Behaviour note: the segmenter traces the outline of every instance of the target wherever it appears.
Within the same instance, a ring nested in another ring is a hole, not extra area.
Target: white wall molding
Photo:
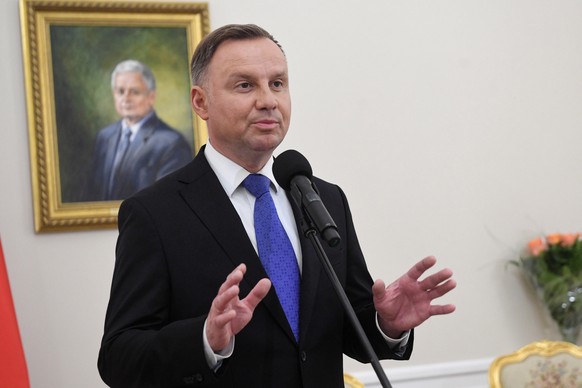
[[[486,388],[489,386],[488,381],[488,368],[493,359],[491,358],[430,364],[392,369],[385,369],[385,372],[390,382],[394,388]],[[366,388],[382,388],[374,371],[370,370],[365,372],[356,372],[350,373],[364,383]]]

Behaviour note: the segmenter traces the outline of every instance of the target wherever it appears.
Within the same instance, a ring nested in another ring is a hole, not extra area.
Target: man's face
[[[116,75],[114,82],[113,94],[115,102],[115,108],[119,115],[126,120],[129,125],[133,124],[139,121],[153,109],[155,98],[155,91],[149,91],[140,73],[134,72],[124,72]]]
[[[218,151],[243,166],[248,166],[251,161],[262,161],[271,156],[272,152],[283,140],[287,132],[290,122],[291,104],[289,91],[287,62],[280,48],[273,42],[265,37],[251,40],[233,40],[222,43],[215,53],[210,63],[205,81],[201,87],[194,87],[192,93],[192,104],[194,109],[202,119],[207,121],[210,141]]]

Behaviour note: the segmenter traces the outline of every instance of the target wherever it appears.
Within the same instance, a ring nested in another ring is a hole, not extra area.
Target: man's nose
[[[256,101],[256,105],[257,109],[266,109],[270,110],[275,109],[278,105],[278,101],[276,96],[273,90],[268,86],[259,88],[257,95]]]

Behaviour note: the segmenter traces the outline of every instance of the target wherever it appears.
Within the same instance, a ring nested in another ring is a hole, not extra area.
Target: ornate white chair
[[[513,353],[498,357],[491,364],[489,370],[489,382],[491,388],[575,388],[582,387],[582,347],[567,342],[555,341],[538,341],[525,346]]]
[[[347,373],[344,373],[344,382],[345,388],[365,388],[363,384],[359,380]]]

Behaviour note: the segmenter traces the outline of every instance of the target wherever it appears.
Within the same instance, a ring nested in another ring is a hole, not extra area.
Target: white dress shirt
[[[206,158],[236,210],[239,215],[245,229],[258,255],[257,244],[254,225],[254,206],[256,198],[242,186],[242,182],[251,173],[221,154],[208,142],[205,149],[205,154]],[[263,168],[256,173],[265,176],[271,180],[270,190],[278,215],[285,230],[290,240],[297,258],[300,271],[302,267],[302,255],[299,236],[292,208],[285,192],[277,183],[272,172],[273,158],[271,158]]]
[[[153,110],[147,114],[141,120],[136,123],[132,125],[128,124],[125,119],[122,119],[122,129],[127,128],[129,128],[131,135],[129,139],[130,143],[134,140],[137,135],[138,132],[146,121],[154,114]]]

